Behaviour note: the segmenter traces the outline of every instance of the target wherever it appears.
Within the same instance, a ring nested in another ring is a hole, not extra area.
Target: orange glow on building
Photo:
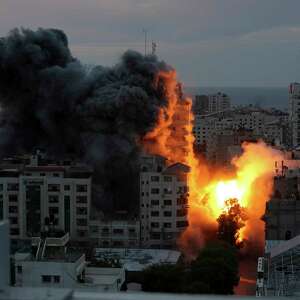
[[[143,143],[145,151],[152,154],[158,154],[166,157],[170,162],[180,162],[186,164],[191,168],[188,177],[189,199],[189,207],[188,214],[189,226],[183,234],[179,242],[180,247],[189,255],[193,255],[216,231],[218,217],[229,209],[227,200],[236,199],[238,203],[247,213],[247,219],[244,227],[240,228],[239,239],[243,241],[245,246],[255,243],[262,246],[264,239],[264,225],[261,218],[264,213],[266,203],[272,193],[274,170],[274,163],[283,159],[282,154],[262,142],[254,143],[246,143],[242,144],[243,151],[242,155],[233,159],[231,163],[233,171],[222,171],[222,166],[215,168],[210,167],[207,163],[196,156],[193,149],[194,137],[192,132],[193,124],[192,103],[191,99],[181,99],[178,94],[178,84],[175,71],[158,74],[160,80],[164,80],[166,88],[166,96],[168,100],[168,105],[161,109],[156,127],[144,137]]]

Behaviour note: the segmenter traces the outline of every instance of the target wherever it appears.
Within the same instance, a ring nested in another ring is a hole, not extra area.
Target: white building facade
[[[90,220],[90,238],[93,243],[98,247],[109,248],[140,248],[140,220],[106,220],[94,218]]]
[[[46,230],[49,226],[62,231],[69,232],[71,239],[82,240],[88,238],[89,232],[89,220],[91,196],[91,180],[92,172],[87,166],[69,166],[47,165],[43,166],[37,165],[36,161],[32,159],[29,165],[15,167],[14,169],[3,166],[0,171],[0,219],[10,219],[10,237],[15,240],[22,239],[27,239],[33,236],[39,236],[41,231]]]
[[[203,115],[197,114],[195,115],[193,132],[195,137],[195,144],[199,146],[205,146],[207,153],[212,149],[208,149],[210,144],[215,144],[216,136],[221,135],[230,135],[230,132],[234,132],[240,129],[251,130],[254,135],[264,140],[268,143],[272,143],[276,145],[284,145],[288,143],[288,114],[286,113],[275,110],[267,110],[251,107],[244,107],[225,112]],[[208,153],[208,157],[214,154]]]
[[[187,215],[188,211],[188,198],[187,175],[189,171],[188,167],[179,163],[168,166],[155,162],[149,169],[149,165],[144,165],[140,174],[140,208],[141,230],[141,243],[144,247],[157,248],[172,248],[176,247],[176,242],[188,225]],[[155,156],[151,157],[155,160]]]

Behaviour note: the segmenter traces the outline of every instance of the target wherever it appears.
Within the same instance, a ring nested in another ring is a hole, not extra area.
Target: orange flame
[[[283,155],[262,142],[254,143],[246,143],[242,145],[243,151],[242,155],[233,159],[231,163],[235,170],[233,174],[212,168],[196,156],[193,149],[194,141],[193,130],[193,115],[191,111],[192,99],[181,99],[178,95],[178,84],[175,71],[159,73],[158,80],[163,80],[166,88],[166,96],[168,100],[168,105],[160,109],[159,115],[156,127],[144,137],[143,144],[145,149],[148,153],[161,155],[173,162],[181,162],[190,166],[190,172],[188,176],[189,198],[189,207],[188,214],[189,226],[180,239],[179,244],[186,253],[192,255],[193,251],[199,249],[216,229],[217,225],[216,219],[226,208],[226,201],[233,198],[237,200],[239,205],[247,210],[248,218],[245,225],[239,232],[239,238],[245,241],[255,242],[261,245],[264,239],[264,227],[260,217],[264,214],[265,204],[272,192],[274,161],[283,160]]]

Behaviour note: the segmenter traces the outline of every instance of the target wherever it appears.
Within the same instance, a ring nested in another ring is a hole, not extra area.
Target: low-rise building
[[[67,246],[69,239],[69,234],[62,234],[54,232],[50,232],[42,237],[32,238],[32,251],[25,253],[15,253],[15,260],[16,286],[31,287],[48,287],[61,288],[84,289],[91,291],[106,291],[115,292],[120,290],[122,285],[125,281],[125,272],[123,268],[103,268],[88,266],[86,259],[84,254],[78,252],[74,249]]]
[[[135,219],[129,220],[109,220],[93,218],[90,221],[90,238],[93,243],[96,247],[121,248],[140,248],[140,221]]]

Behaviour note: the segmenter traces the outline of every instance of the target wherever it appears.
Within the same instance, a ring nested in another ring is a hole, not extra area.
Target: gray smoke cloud
[[[14,29],[5,37],[0,39],[0,104],[1,108],[0,155],[27,153],[39,148],[45,149],[49,154],[59,157],[71,156],[92,164],[95,170],[95,189],[94,198],[96,203],[108,211],[119,209],[134,209],[138,196],[138,156],[140,149],[137,141],[156,124],[159,108],[167,104],[164,79],[157,76],[160,71],[167,71],[172,68],[154,56],[145,56],[130,50],[124,53],[118,64],[110,68],[99,66],[87,68],[73,57],[68,46],[68,40],[64,32],[56,29],[39,29],[35,31],[27,29]]]

